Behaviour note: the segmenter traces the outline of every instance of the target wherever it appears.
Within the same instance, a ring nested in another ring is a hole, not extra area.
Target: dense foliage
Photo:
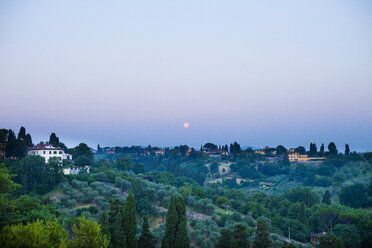
[[[0,214],[1,242],[5,247],[20,246],[36,247],[37,243],[49,247],[202,247],[291,247],[286,236],[304,246],[309,245],[311,233],[328,233],[319,238],[319,247],[372,247],[372,215],[369,209],[372,205],[372,154],[351,152],[349,146],[345,146],[345,154],[340,154],[334,144],[328,144],[329,151],[324,151],[324,146],[318,151],[316,145],[311,143],[309,152],[303,146],[295,149],[298,153],[325,159],[307,163],[289,161],[287,155],[288,149],[283,146],[265,149],[266,155],[256,153],[251,149],[244,150],[236,143],[220,146],[210,143],[202,146],[202,151],[197,151],[184,145],[163,149],[155,147],[115,147],[115,153],[106,153],[109,149],[100,147],[95,155],[85,143],[69,150],[74,155],[74,167],[90,166],[90,173],[84,170],[74,175],[63,175],[63,169],[72,165],[67,162],[51,158],[47,164],[40,156],[23,156],[3,158],[0,168]],[[12,145],[28,136],[22,128],[18,138],[8,130],[2,131],[7,146],[10,137]],[[58,137],[53,133],[48,142],[63,147]],[[18,239],[20,233],[28,239]],[[222,152],[219,156],[214,155],[215,151]]]

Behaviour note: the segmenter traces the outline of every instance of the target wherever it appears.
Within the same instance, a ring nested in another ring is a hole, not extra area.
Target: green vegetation
[[[334,144],[329,144],[329,151],[317,150],[316,144],[311,143],[309,152],[303,146],[295,149],[300,153],[318,158],[324,156],[326,160],[290,163],[286,155],[289,150],[283,146],[265,149],[266,155],[256,153],[250,149],[243,150],[237,142],[227,145],[220,146],[210,143],[202,146],[203,151],[196,151],[184,145],[163,149],[155,147],[117,147],[114,154],[105,152],[109,149],[101,146],[94,156],[90,148],[84,143],[68,151],[73,155],[75,167],[90,166],[90,173],[83,170],[77,175],[64,175],[62,169],[66,166],[71,166],[70,162],[51,159],[46,163],[40,156],[3,156],[0,165],[0,212],[1,246],[8,247],[137,247],[285,247],[309,245],[311,233],[328,233],[319,237],[319,247],[371,247],[372,227],[372,182],[372,154],[351,152],[349,146],[345,146],[345,154],[340,154]],[[6,138],[0,140],[16,154],[23,152],[13,145],[26,139],[27,135],[22,128],[17,138],[8,130],[0,132]],[[56,135],[52,133],[49,142],[55,145],[64,146]],[[287,243],[289,235],[293,244]]]

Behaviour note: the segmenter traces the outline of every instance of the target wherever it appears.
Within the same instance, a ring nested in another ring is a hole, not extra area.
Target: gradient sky
[[[207,141],[224,144],[236,141],[243,145],[262,147],[282,144],[288,147],[302,145],[308,148],[309,142],[327,143],[334,140],[341,151],[348,142],[352,150],[372,151],[372,5],[370,1],[321,0],[317,1],[218,1],[214,0],[156,1],[8,1],[0,0],[0,127],[17,129],[23,124],[32,135],[34,142],[47,139],[53,131],[70,147],[84,141],[90,145],[150,145],[168,146],[187,144],[198,147]],[[183,127],[184,121],[190,123],[188,130]]]

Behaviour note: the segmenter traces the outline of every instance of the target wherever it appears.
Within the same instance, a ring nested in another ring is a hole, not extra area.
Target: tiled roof
[[[39,145],[33,146],[28,148],[28,150],[64,150],[63,148],[55,147],[51,144],[41,144],[43,145]]]

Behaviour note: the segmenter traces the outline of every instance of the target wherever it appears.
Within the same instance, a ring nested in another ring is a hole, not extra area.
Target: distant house
[[[290,162],[304,162],[312,160],[322,160],[327,159],[324,157],[310,157],[307,155],[306,154],[302,155],[297,152],[296,152],[294,148],[291,148],[288,153],[288,158]]]
[[[72,160],[72,155],[65,153],[64,149],[63,148],[55,147],[51,144],[43,144],[41,145],[33,146],[29,148],[28,147],[27,155],[30,156],[34,156],[38,155],[44,158],[47,163],[50,158],[55,157],[59,158],[62,160]]]
[[[310,242],[314,245],[316,245],[320,243],[319,240],[319,238],[327,234],[325,233],[327,232],[322,232],[320,233],[310,234]]]
[[[163,155],[165,154],[165,150],[163,149],[158,149],[160,150],[156,150],[155,153],[156,156]]]
[[[270,155],[270,154],[274,156],[276,155],[276,150],[275,148],[271,148],[267,146],[263,149],[258,149],[254,151],[256,155],[257,154],[266,155]]]
[[[90,173],[90,168],[89,166],[85,166],[83,167],[71,167],[63,169],[63,170],[64,175],[74,175],[78,174],[83,171],[85,170],[88,173]]]
[[[108,154],[115,154],[115,148],[112,148],[108,150],[105,152]]]
[[[229,152],[224,149],[214,149],[216,150],[211,150],[207,151],[203,150],[204,153],[211,157],[213,157],[228,156],[229,154]]]
[[[308,156],[309,155],[301,155],[297,152],[296,152],[294,148],[291,148],[288,153],[288,158],[290,162],[295,162],[308,161],[310,160]]]

